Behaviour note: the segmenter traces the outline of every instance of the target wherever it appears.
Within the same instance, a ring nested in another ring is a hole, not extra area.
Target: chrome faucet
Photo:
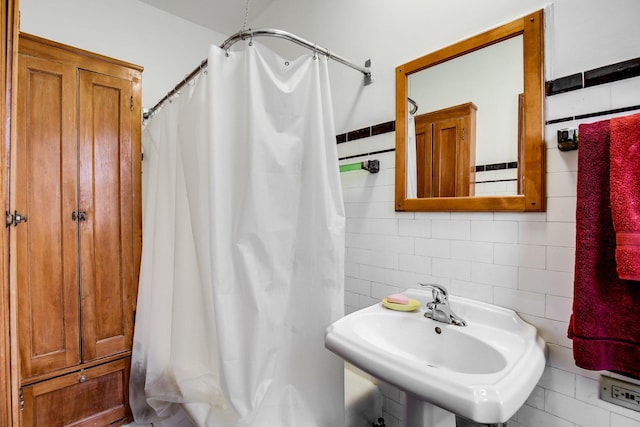
[[[424,314],[424,316],[440,322],[461,326],[465,326],[467,325],[466,321],[455,314],[451,309],[448,302],[448,291],[444,286],[435,284],[427,284],[419,283],[422,287],[430,288],[432,292],[433,301],[427,303],[427,310]]]

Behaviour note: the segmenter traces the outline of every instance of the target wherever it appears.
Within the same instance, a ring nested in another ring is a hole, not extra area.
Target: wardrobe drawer
[[[130,358],[126,358],[69,374],[21,388],[23,405],[22,413],[22,426],[42,426],[55,427],[72,426],[76,427],[118,425],[122,424],[129,419],[130,412],[128,404],[128,389]]]

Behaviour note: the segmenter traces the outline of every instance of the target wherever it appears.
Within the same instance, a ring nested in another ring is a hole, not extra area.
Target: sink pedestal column
[[[455,427],[456,423],[455,414],[452,413],[419,398],[409,393],[406,393],[405,404],[405,416],[404,427]]]

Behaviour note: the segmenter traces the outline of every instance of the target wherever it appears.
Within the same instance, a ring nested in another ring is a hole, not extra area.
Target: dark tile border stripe
[[[584,86],[589,87],[640,76],[640,58],[633,59],[602,67],[584,72]]]
[[[606,115],[615,114],[637,110],[640,110],[640,105],[635,105],[631,106],[613,109],[596,112],[567,117],[550,120],[545,122],[547,126],[548,125],[564,122],[578,120]]]
[[[571,116],[567,117],[549,120],[544,123],[547,125],[549,125],[564,122],[571,121],[575,120],[575,116]]]
[[[603,115],[621,113],[635,110],[640,109],[640,104],[635,106],[625,107],[614,109],[604,111],[585,114],[577,115],[575,116],[576,120],[599,116]]]
[[[347,141],[351,141],[359,139],[366,138],[371,136],[371,127],[365,127],[367,128],[362,128],[360,129],[347,132]]]
[[[545,83],[545,91],[547,96],[551,96],[557,94],[579,89],[583,88],[583,73],[578,73],[576,74],[559,78]]]
[[[566,92],[594,86],[640,76],[640,57],[608,65],[552,80],[545,83],[545,91],[547,96],[550,96]]]
[[[395,120],[372,126],[371,128],[371,132],[372,136],[378,135],[395,131]]]
[[[493,180],[479,181],[475,181],[474,185],[475,184],[483,184],[487,183],[504,182],[517,182],[517,178],[515,179],[509,179]]]
[[[391,121],[382,123],[359,129],[347,132],[342,134],[336,135],[336,142],[337,144],[378,135],[395,131],[395,121]]]
[[[373,155],[391,152],[395,152],[395,148],[390,148],[392,149],[388,149],[359,154],[348,156],[342,157],[338,159],[339,161],[344,160],[360,157]]]
[[[476,165],[476,172],[480,172],[496,170],[515,169],[518,167],[517,162],[505,162],[501,163],[498,163],[482,165]]]

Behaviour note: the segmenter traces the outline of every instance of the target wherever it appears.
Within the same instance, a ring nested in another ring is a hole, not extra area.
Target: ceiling
[[[250,28],[252,19],[259,15],[263,10],[273,2],[273,0],[182,0],[178,1],[174,0],[139,0],[145,3],[182,18],[226,35],[230,35],[242,30],[245,19],[245,13],[247,2],[249,6],[248,21],[247,28]]]

